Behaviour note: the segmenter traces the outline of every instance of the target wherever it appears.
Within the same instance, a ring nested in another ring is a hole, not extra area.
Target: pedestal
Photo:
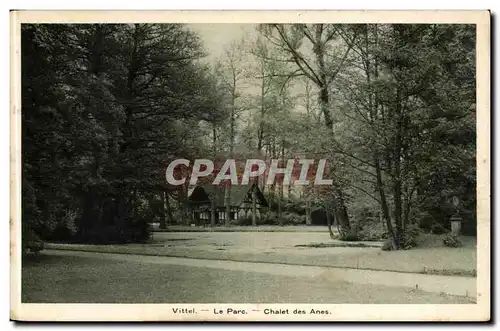
[[[450,218],[451,228],[451,234],[455,236],[459,236],[461,231],[461,228],[462,218],[458,216],[453,216]]]

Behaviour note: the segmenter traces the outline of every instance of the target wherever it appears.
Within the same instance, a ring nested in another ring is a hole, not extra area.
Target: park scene
[[[476,302],[477,249],[476,176],[476,32],[473,24],[172,24],[135,23],[131,24],[21,24],[22,100],[22,255],[21,302],[26,303],[297,303],[464,304]]]

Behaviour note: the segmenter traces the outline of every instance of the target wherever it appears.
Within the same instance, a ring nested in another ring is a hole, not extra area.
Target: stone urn
[[[461,231],[461,227],[463,219],[459,216],[459,200],[457,197],[453,197],[453,198],[452,202],[456,210],[455,214],[450,218],[451,228],[451,234],[455,236],[459,236]]]
[[[455,236],[459,236],[461,231],[462,218],[461,217],[457,215],[453,215],[450,219],[451,227],[451,234]]]

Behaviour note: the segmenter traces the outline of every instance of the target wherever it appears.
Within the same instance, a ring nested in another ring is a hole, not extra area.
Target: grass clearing
[[[348,242],[349,247],[338,246],[336,242],[308,243],[306,238],[318,236],[302,234],[298,241],[291,241],[299,235],[274,233],[260,234],[247,232],[226,234],[207,233],[198,235],[177,233],[163,233],[148,244],[104,245],[90,245],[46,244],[47,248],[96,252],[161,256],[233,261],[238,262],[256,262],[314,266],[322,266],[428,274],[475,277],[477,268],[476,249],[475,237],[463,237],[464,246],[457,248],[443,246],[440,236],[426,235],[419,239],[419,246],[410,250],[394,251],[383,251],[379,248],[362,246],[352,246],[360,243]],[[255,246],[257,239],[264,237],[268,240]],[[303,240],[304,244],[299,244]]]
[[[81,257],[63,256],[47,256],[42,253],[41,257],[24,259],[22,269],[22,302],[27,303],[211,303],[215,302],[248,303],[357,303],[460,304],[475,303],[472,298],[431,293],[399,288],[356,284],[341,282],[319,282],[314,279],[299,277],[286,277],[250,272],[197,268],[168,265],[170,266]]]

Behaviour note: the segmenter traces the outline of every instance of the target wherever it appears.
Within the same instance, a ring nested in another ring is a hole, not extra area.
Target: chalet
[[[264,209],[268,207],[268,203],[258,185],[254,183],[247,185],[236,185],[228,187],[222,187],[209,184],[201,186],[195,186],[190,192],[188,198],[188,205],[196,224],[210,224],[211,220],[212,203],[214,205],[215,213],[215,224],[225,224],[232,220],[236,220],[245,217],[252,217],[253,207],[253,194],[255,190],[255,197],[256,217],[259,218]],[[227,199],[229,202],[229,219],[226,221],[227,208],[226,203]],[[226,193],[228,196],[226,199]]]

